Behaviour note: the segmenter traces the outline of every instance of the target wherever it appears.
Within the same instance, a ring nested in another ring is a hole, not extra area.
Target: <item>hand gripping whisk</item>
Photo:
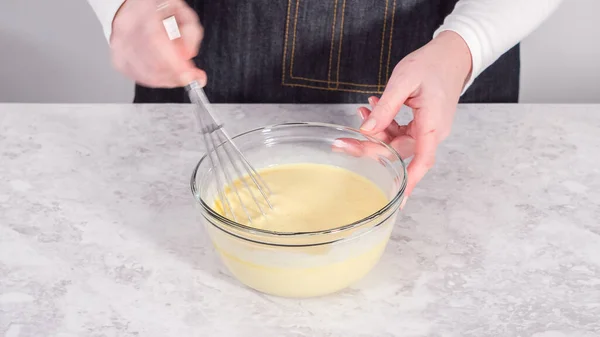
[[[240,217],[248,218],[248,223],[252,223],[252,217],[260,215],[266,215],[265,211],[272,208],[269,198],[270,190],[262,178],[249,162],[239,148],[233,141],[211,110],[209,101],[198,82],[194,81],[185,87],[194,106],[195,114],[199,123],[210,164],[216,180],[218,198],[225,216],[230,215],[235,222],[245,221]]]

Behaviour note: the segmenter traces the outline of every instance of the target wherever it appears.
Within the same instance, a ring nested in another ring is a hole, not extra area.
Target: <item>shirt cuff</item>
[[[106,39],[110,44],[110,40],[112,32],[112,25],[115,15],[126,0],[88,0],[88,2],[94,11],[100,22],[103,28],[103,31]]]
[[[534,30],[549,16],[550,16],[563,0],[459,0],[451,14],[446,17],[442,26],[434,33],[434,37],[444,31],[453,31],[463,38],[471,53],[472,61],[472,71],[463,91],[463,94],[477,77],[503,54]]]

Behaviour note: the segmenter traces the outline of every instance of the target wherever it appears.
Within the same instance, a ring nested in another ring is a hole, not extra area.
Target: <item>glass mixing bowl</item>
[[[406,188],[406,175],[405,164],[397,153],[389,146],[354,129],[335,125],[315,123],[291,123],[271,126],[248,131],[233,138],[240,149],[257,170],[281,164],[305,163],[328,164],[356,172],[374,183],[387,195],[389,202],[383,208],[365,218],[338,228],[314,232],[276,232],[251,228],[225,218],[213,209],[217,193],[217,178],[206,155],[199,161],[192,174],[191,189],[197,203],[200,215],[217,252],[232,274],[245,285],[262,292],[277,296],[299,298],[326,295],[343,289],[362,278],[376,265],[389,239]],[[336,139],[350,139],[361,144],[370,151],[340,151],[333,146]]]

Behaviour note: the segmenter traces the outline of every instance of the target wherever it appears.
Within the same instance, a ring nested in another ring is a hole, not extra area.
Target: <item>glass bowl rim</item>
[[[387,204],[377,211],[363,218],[349,224],[330,229],[305,232],[282,232],[260,229],[248,226],[227,218],[217,212],[202,199],[197,192],[196,179],[200,165],[204,162],[208,155],[205,153],[194,167],[191,177],[190,184],[192,194],[195,200],[199,202],[204,210],[212,217],[219,222],[247,233],[272,237],[304,237],[333,234],[343,232],[351,229],[358,228],[382,216],[400,202],[404,194],[407,184],[407,169],[404,161],[396,150],[386,143],[373,137],[364,134],[355,128],[328,123],[310,122],[291,122],[287,123],[281,123],[255,128],[236,135],[231,138],[234,141],[238,138],[251,134],[275,128],[304,127],[318,127],[332,129],[359,135],[370,141],[383,146],[394,156],[393,161],[398,160],[402,167],[403,176],[401,185],[398,191],[394,196]],[[377,223],[372,226],[377,227]]]

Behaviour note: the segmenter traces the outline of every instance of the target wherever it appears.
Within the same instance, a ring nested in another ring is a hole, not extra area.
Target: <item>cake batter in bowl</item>
[[[353,129],[341,126],[316,123],[295,123],[277,125],[253,130],[234,137],[236,143],[272,189],[271,201],[274,207],[262,218],[258,212],[252,221],[232,221],[217,196],[217,176],[222,170],[212,170],[206,157],[201,158],[192,175],[191,188],[207,231],[217,252],[226,266],[237,279],[249,287],[271,295],[298,298],[320,296],[333,293],[349,286],[365,276],[378,262],[389,239],[406,185],[406,172],[404,162],[392,148]],[[363,142],[371,150],[366,153],[347,153],[336,148],[333,144],[340,139],[350,139]]]

